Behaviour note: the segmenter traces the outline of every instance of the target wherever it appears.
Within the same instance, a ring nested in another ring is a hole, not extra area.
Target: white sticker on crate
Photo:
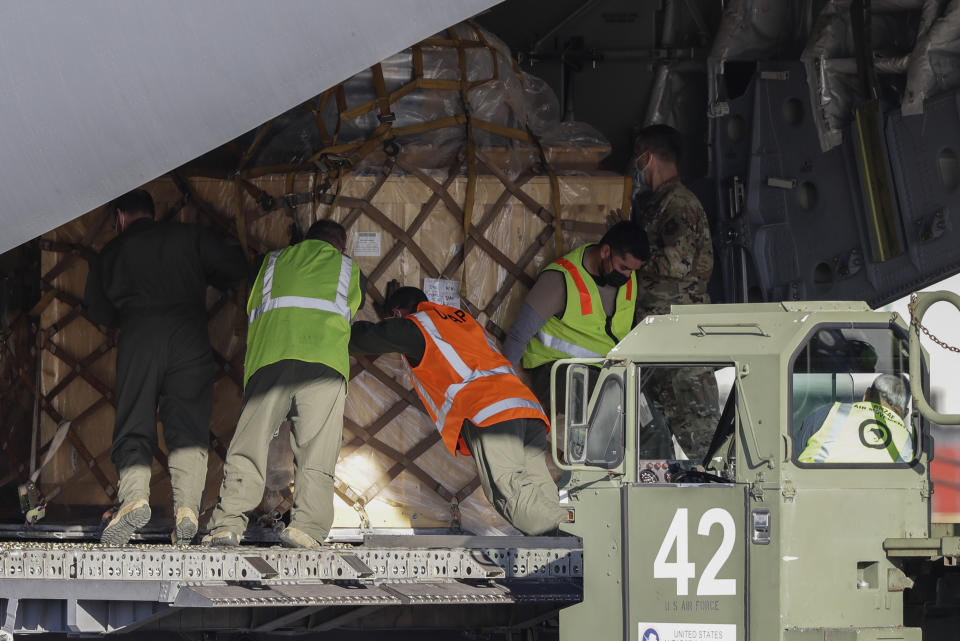
[[[736,624],[669,623],[665,622],[642,622],[638,622],[638,640],[643,641],[736,641],[737,637],[736,633],[737,629]]]
[[[431,278],[424,278],[424,291],[429,301],[438,304],[459,308],[460,306],[460,282],[452,280]]]
[[[381,232],[354,232],[354,241],[352,257],[381,257]]]

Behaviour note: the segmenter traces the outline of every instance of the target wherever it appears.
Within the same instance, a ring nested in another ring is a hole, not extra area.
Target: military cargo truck
[[[552,456],[565,473],[560,489],[572,520],[560,537],[373,536],[316,551],[247,546],[235,549],[132,545],[120,548],[65,542],[6,543],[0,554],[0,600],[4,635],[50,632],[84,635],[131,631],[233,633],[314,632],[379,635],[403,629],[420,631],[461,630],[482,634],[525,632],[528,638],[718,641],[952,638],[960,606],[952,565],[960,553],[960,536],[930,522],[932,440],[928,423],[960,424],[960,417],[938,414],[926,400],[928,374],[916,324],[852,301],[675,307],[669,315],[649,317],[603,359],[569,359],[554,365]],[[827,457],[807,457],[810,418],[823,421],[824,409],[854,405],[883,375],[908,380],[912,392],[902,424],[907,436],[895,438],[888,423],[868,420],[853,426],[864,451],[881,455],[864,462],[857,447],[836,449]],[[682,426],[669,425],[662,388],[650,382],[696,378],[712,380],[716,421],[710,440],[701,448],[680,446]],[[915,310],[918,323],[931,303],[946,300],[960,308],[958,294],[919,294]],[[558,617],[560,630],[542,624]]]
[[[639,641],[733,640],[952,639],[958,610],[953,569],[960,541],[948,526],[931,525],[929,464],[935,451],[928,424],[955,425],[960,417],[939,414],[927,403],[928,374],[916,324],[909,327],[897,314],[874,312],[862,303],[813,302],[674,307],[670,315],[649,317],[601,361],[582,359],[558,362],[553,369],[555,400],[565,395],[562,456],[555,430],[552,455],[569,476],[563,487],[577,520],[568,529],[583,540],[583,602],[560,611],[562,639],[621,639]],[[908,380],[912,395],[904,422],[910,440],[897,439],[883,421],[865,420],[851,427],[859,430],[857,447],[844,449],[837,444],[830,456],[808,456],[809,418],[859,402],[875,380],[885,374]],[[709,447],[681,453],[652,382],[664,376],[679,381],[689,369],[709,373],[716,382],[717,426]],[[918,295],[915,311],[918,322],[931,303],[946,300],[960,307],[960,295],[944,293]]]

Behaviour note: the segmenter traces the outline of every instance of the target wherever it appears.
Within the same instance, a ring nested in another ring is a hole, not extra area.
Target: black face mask
[[[608,274],[604,274],[604,279],[608,285],[618,288],[628,283],[629,277],[618,271],[614,270]]]
[[[618,288],[628,283],[629,277],[616,270],[597,276],[591,274],[598,287],[610,286]]]

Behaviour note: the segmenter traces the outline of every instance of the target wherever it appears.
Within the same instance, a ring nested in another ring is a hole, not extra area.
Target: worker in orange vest
[[[518,377],[493,340],[473,317],[458,308],[431,303],[419,288],[402,286],[388,298],[384,306],[385,314],[393,316],[379,323],[357,321],[352,326],[350,352],[364,354],[400,353],[416,390],[449,451],[474,457],[485,496],[498,512],[515,527],[526,534],[536,535],[554,531],[567,514],[559,503],[557,488],[547,468],[545,458],[548,418],[534,395]]]

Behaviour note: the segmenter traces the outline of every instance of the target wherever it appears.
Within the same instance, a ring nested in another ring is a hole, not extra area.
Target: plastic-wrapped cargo
[[[882,78],[878,90],[881,100],[900,104],[904,114],[920,113],[925,99],[960,84],[960,75],[953,73],[939,73],[931,70],[947,68],[960,50],[957,37],[960,12],[955,1],[945,8],[942,0],[882,0],[871,4],[870,35],[874,68]],[[849,0],[832,0],[823,7],[802,58],[807,72],[821,147],[825,151],[842,143],[842,131],[852,120],[856,105],[866,99],[859,80],[851,21]]]
[[[960,86],[960,1],[954,0],[947,4],[942,14],[930,22],[929,29],[920,29],[921,36],[909,58],[907,73],[906,89],[903,100],[902,109],[904,115],[915,115],[923,112],[923,103],[929,98]],[[936,5],[941,3],[928,0],[925,4]]]
[[[776,3],[770,3],[763,0],[731,0],[725,7],[709,56],[712,64],[722,66],[725,61],[789,58],[798,54],[802,50],[811,21],[814,2],[810,0]]]
[[[513,177],[539,161],[538,142],[556,169],[591,169],[609,152],[609,143],[594,127],[582,122],[560,122],[560,108],[555,94],[543,80],[520,70],[503,41],[473,23],[461,23],[390,57],[274,119],[264,130],[245,166],[281,170],[315,161],[329,155],[347,155],[371,139],[397,144],[400,156],[418,168],[444,168],[456,160],[459,149],[469,141],[481,149],[499,148],[498,164]],[[383,145],[376,145],[356,165],[363,169],[383,163]],[[238,141],[243,148],[257,139],[256,131]],[[467,115],[473,131],[467,132]]]
[[[719,82],[726,62],[793,58],[799,54],[806,71],[812,107],[822,150],[826,151],[842,143],[843,130],[852,120],[855,107],[866,99],[858,74],[855,45],[851,24],[851,0],[830,0],[825,3],[812,2],[770,3],[753,0],[734,0],[726,6],[710,55],[710,87],[712,104],[720,100]],[[960,74],[956,60],[960,53],[960,2],[939,0],[873,0],[870,11],[870,34],[873,65],[880,78],[878,90],[885,104],[900,104],[904,115],[923,113],[923,101],[960,85]]]

